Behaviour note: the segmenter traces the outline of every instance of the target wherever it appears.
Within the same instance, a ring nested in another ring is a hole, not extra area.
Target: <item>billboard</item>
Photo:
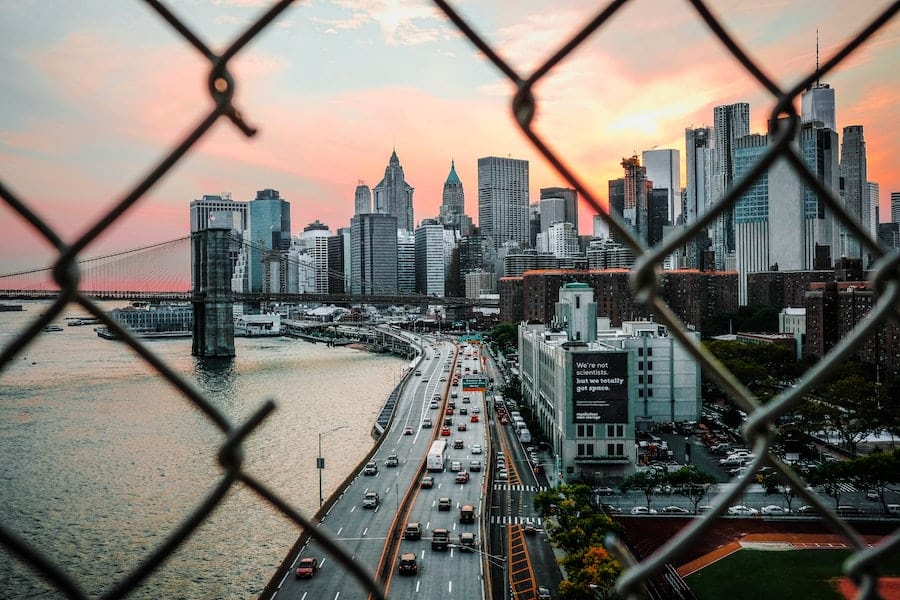
[[[573,376],[572,397],[573,423],[628,423],[628,387],[627,383],[628,361],[628,352],[590,352],[571,354]]]

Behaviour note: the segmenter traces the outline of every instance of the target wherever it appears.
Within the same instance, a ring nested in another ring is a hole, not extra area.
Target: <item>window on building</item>
[[[650,355],[651,357],[653,353],[652,350],[654,349],[650,348],[647,348],[647,353],[646,353],[649,358]]]
[[[644,382],[644,375],[639,375],[638,378],[638,382],[639,384],[643,384]]]
[[[639,361],[637,367],[638,370],[640,371],[644,370],[644,363],[643,361]]]
[[[647,365],[647,369],[650,370],[654,369],[653,368],[653,364],[652,361],[648,361]]]
[[[644,397],[644,388],[638,388],[638,396],[640,397]]]
[[[586,443],[578,443],[577,446],[577,455],[582,457],[587,456],[594,456],[594,445]]]
[[[580,308],[580,295],[576,295],[575,298],[575,308],[578,309]]]
[[[607,424],[606,429],[607,433],[607,437],[624,437],[625,424]]]
[[[653,382],[653,376],[654,375],[651,374],[647,375],[647,382],[648,384],[652,384]]]
[[[640,347],[638,349],[638,356],[641,357],[643,356],[643,349],[644,348]]]

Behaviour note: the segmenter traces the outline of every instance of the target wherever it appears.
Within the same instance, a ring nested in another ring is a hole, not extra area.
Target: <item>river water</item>
[[[194,509],[222,476],[215,456],[224,437],[211,421],[120,342],[99,339],[90,326],[65,327],[63,331],[44,333],[0,373],[0,523],[38,548],[76,579],[87,594],[97,597],[122,578]],[[407,361],[348,348],[332,348],[285,338],[237,338],[235,360],[209,364],[190,356],[191,339],[147,341],[152,351],[195,384],[235,424],[245,421],[268,397],[276,400],[278,407],[244,443],[246,470],[308,517],[318,508],[318,472],[315,467],[320,432],[326,465],[323,475],[326,498],[372,447],[371,428],[384,400],[402,376]],[[298,527],[250,490],[236,485],[219,507],[180,549],[130,597],[140,598],[256,598],[299,534]],[[0,598],[58,597],[56,591],[0,547]],[[26,312],[0,312],[0,348],[47,306],[26,302]],[[63,311],[64,317],[84,314],[78,306]]]

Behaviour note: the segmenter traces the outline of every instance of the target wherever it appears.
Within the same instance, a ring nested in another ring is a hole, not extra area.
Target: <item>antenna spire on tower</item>
[[[820,84],[819,77],[819,32],[817,28],[816,33],[816,82],[817,88]]]

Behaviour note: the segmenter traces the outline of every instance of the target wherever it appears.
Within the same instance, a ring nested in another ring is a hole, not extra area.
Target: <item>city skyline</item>
[[[223,120],[118,223],[84,253],[88,255],[180,237],[188,232],[187,205],[205,194],[230,193],[235,200],[250,200],[259,189],[274,188],[290,203],[295,230],[319,218],[333,230],[349,226],[359,179],[374,188],[394,148],[415,191],[415,222],[437,216],[451,159],[467,192],[465,213],[477,219],[477,158],[500,155],[530,161],[530,203],[537,202],[540,188],[569,186],[530,147],[510,119],[511,86],[427,3],[321,3],[293,7],[234,61],[237,106],[261,134],[248,141]],[[0,46],[8,66],[2,125],[3,182],[69,240],[86,229],[171,149],[209,108],[204,61],[141,4],[54,6],[9,1],[0,8],[8,30]],[[621,158],[656,147],[684,150],[684,128],[712,125],[714,105],[750,103],[750,133],[763,133],[773,103],[738,68],[686,4],[631,2],[601,31],[538,86],[536,127],[603,201],[607,198],[607,181],[621,176]],[[772,2],[753,12],[738,2],[720,2],[712,7],[739,41],[783,87],[810,73],[815,63],[815,30],[819,30],[823,63],[882,7],[874,1],[850,7],[837,2]],[[870,179],[881,187],[881,221],[888,219],[891,192],[900,189],[900,175],[890,164],[900,151],[900,141],[885,124],[900,121],[891,69],[900,29],[896,19],[823,80],[835,89],[837,126],[865,126]],[[459,8],[515,64],[534,68],[594,13],[591,3],[575,2],[546,15],[527,5],[502,6],[463,2]],[[172,2],[170,7],[216,49],[232,39],[268,4],[251,0]],[[3,204],[1,272],[47,264],[52,250]],[[593,212],[581,204],[578,230],[589,233]],[[633,24],[654,35],[632,36]]]

